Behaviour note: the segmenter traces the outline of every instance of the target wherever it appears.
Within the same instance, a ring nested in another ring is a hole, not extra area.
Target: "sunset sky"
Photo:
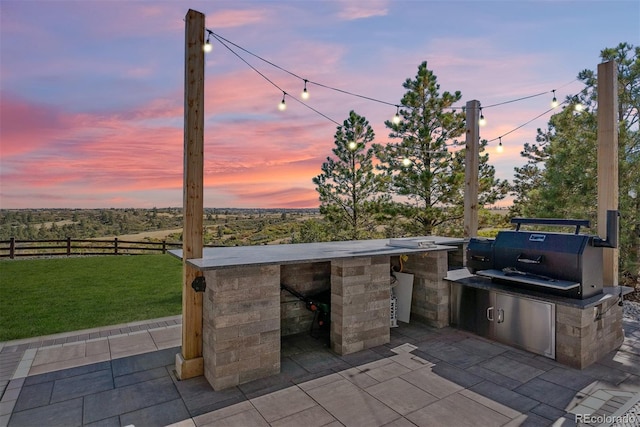
[[[640,1],[554,1],[278,0],[246,1],[0,0],[0,208],[34,208],[165,207],[182,205],[183,152],[184,18],[189,8],[205,13],[206,27],[234,43],[306,79],[394,104],[404,95],[403,81],[414,76],[422,60],[437,75],[441,91],[462,91],[460,106],[476,98],[484,107],[547,91],[544,95],[483,110],[489,124],[481,129],[481,139],[493,140],[548,110],[554,88],[559,101],[583,88],[576,78],[579,71],[598,68],[600,50],[625,42],[640,46]],[[285,113],[277,110],[283,94],[216,41],[213,51],[206,56],[205,83],[205,207],[318,207],[318,198],[312,181],[334,145],[336,124],[289,98]],[[352,109],[367,118],[375,130],[377,143],[389,142],[384,122],[395,114],[395,107],[309,85],[309,105],[340,124]],[[548,114],[502,138],[504,153],[495,153],[497,141],[490,143],[490,160],[501,179],[512,179],[513,168],[525,164],[519,153],[525,142],[534,142],[537,127],[546,127]],[[302,91],[303,82],[239,50],[245,59],[294,98]]]

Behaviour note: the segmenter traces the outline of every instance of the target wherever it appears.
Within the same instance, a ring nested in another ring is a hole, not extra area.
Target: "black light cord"
[[[246,60],[229,46],[230,45],[296,78],[302,80],[305,84],[305,88],[307,83],[348,95],[383,104],[397,107],[397,112],[402,105],[359,94],[327,85],[304,78],[295,73],[280,66],[254,53],[210,30],[205,28],[206,32],[213,37],[232,53],[272,85],[285,95],[289,94]],[[561,105],[565,104],[569,101],[566,98],[564,101],[540,114],[526,122],[503,134],[486,142],[492,142],[498,140],[518,130],[552,111]],[[537,97],[551,93],[555,94],[557,88],[551,91],[547,91],[481,107],[482,109],[491,108]],[[290,98],[340,127],[341,124],[316,109],[292,96]],[[579,79],[575,79],[559,87],[562,88],[571,84]],[[460,109],[464,110],[467,107],[452,107],[445,107],[453,110]],[[574,95],[568,97],[568,99],[574,99]]]

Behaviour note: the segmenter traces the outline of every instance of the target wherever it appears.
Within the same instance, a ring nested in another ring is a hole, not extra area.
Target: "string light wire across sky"
[[[490,159],[500,178],[511,179],[514,167],[525,164],[519,153],[524,143],[534,141],[537,127],[546,127],[553,95],[561,102],[584,87],[575,77],[582,69],[596,69],[601,49],[625,42],[640,46],[640,1],[550,1],[290,0],[188,2],[96,0],[85,3],[61,0],[1,0],[0,7],[0,208],[64,207],[68,208],[180,206],[182,202],[184,46],[184,18],[188,7],[205,13],[207,29],[296,75],[268,65],[244,52],[243,57],[277,86],[278,90],[217,41],[206,57],[205,84],[205,207],[318,207],[318,198],[311,180],[331,151],[336,126],[353,110],[369,119],[379,143],[389,142],[384,122],[394,116],[403,93],[402,82],[415,76],[419,64],[426,60],[438,78],[441,91],[462,91],[461,106],[473,98],[480,101],[488,124],[481,128],[481,138],[490,140]],[[306,84],[310,98],[297,103]],[[286,111],[277,109],[286,91]],[[504,152],[495,151],[500,141]]]

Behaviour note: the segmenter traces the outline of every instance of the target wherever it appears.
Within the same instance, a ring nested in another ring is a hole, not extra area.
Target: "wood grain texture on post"
[[[598,65],[598,75],[597,94],[598,104],[597,117],[598,129],[597,133],[598,143],[597,163],[598,167],[598,204],[597,215],[598,235],[603,238],[607,237],[607,226],[606,222],[607,210],[618,210],[618,194],[619,190],[618,165],[618,100],[617,69],[615,61],[609,61]],[[605,248],[603,252],[603,280],[605,286],[618,286],[618,266],[619,250],[615,248]]]
[[[203,213],[204,117],[204,53],[203,49],[205,29],[205,15],[190,9],[185,18],[185,72],[184,113],[184,166],[183,211],[184,216],[183,239],[182,345],[182,354],[176,356],[176,367],[178,375],[181,379],[189,378],[203,374],[202,347],[202,293],[195,292],[190,283],[201,274],[187,263],[187,259],[202,258],[203,246]]]
[[[466,140],[465,163],[464,211],[464,238],[477,237],[478,227],[478,213],[479,209],[478,202],[479,180],[479,116],[480,102],[476,100],[466,102]]]

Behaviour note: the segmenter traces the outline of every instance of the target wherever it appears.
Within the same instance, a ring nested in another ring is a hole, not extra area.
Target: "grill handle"
[[[516,224],[516,231],[519,231],[522,224],[529,225],[540,225],[555,226],[576,227],[575,234],[579,234],[580,227],[590,227],[590,221],[588,220],[571,219],[549,218],[524,218],[516,217],[511,220],[511,224]]]
[[[517,262],[528,264],[541,264],[543,259],[543,255],[539,255],[538,257],[531,259],[532,258],[528,258],[523,254],[519,254],[517,258]]]

